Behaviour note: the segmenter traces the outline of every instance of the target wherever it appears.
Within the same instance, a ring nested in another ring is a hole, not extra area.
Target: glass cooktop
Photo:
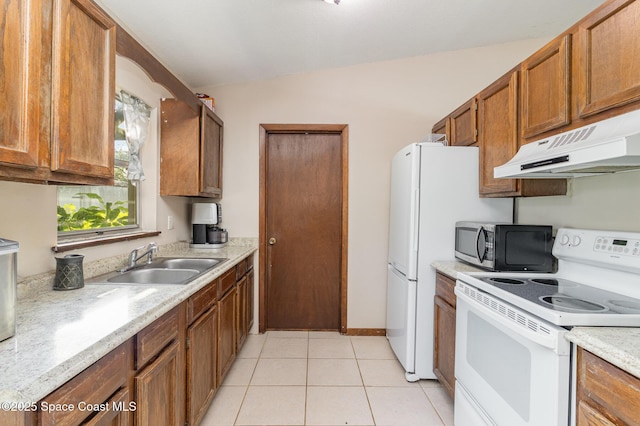
[[[499,277],[481,277],[480,280],[507,293],[517,296],[544,308],[563,312],[593,314],[601,313],[618,314],[640,314],[640,300],[635,299],[615,293],[559,278],[527,278],[503,276]]]

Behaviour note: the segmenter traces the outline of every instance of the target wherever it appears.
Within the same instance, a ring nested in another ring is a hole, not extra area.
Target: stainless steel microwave
[[[552,254],[553,239],[551,226],[537,225],[524,225],[472,222],[457,222],[455,232],[455,257],[469,263],[487,270],[498,271],[554,272],[556,265],[555,259]]]

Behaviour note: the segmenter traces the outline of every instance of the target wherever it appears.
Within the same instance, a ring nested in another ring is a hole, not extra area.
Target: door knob
[[[276,244],[277,241],[276,238],[272,237],[269,240],[269,245],[273,245]]]

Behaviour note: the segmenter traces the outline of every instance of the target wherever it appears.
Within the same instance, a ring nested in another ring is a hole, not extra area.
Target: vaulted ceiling
[[[128,31],[187,85],[194,88],[243,82],[330,68],[382,61],[496,44],[530,38],[553,37],[569,27],[600,4],[604,0],[343,0],[337,5],[314,0],[95,0]]]

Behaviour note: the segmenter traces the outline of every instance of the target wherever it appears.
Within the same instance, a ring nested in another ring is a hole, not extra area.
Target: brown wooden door
[[[342,326],[341,319],[341,287],[343,230],[343,135],[339,133],[274,133],[267,134],[264,148],[266,175],[265,237],[266,243],[265,317],[266,329],[313,330],[340,330]]]

